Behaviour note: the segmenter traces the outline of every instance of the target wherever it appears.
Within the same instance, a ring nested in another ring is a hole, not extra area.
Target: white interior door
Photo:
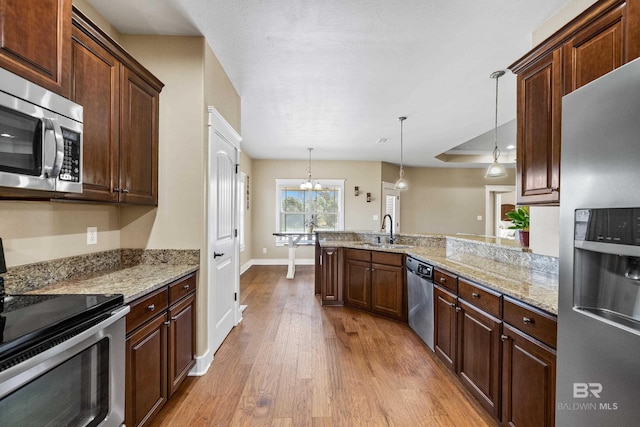
[[[225,128],[215,120],[210,120],[209,174],[208,227],[209,232],[208,247],[208,268],[209,282],[208,297],[209,319],[209,349],[214,354],[230,331],[239,322],[239,273],[238,262],[239,254],[237,232],[237,184],[238,176],[237,169],[239,150],[225,134]],[[222,119],[218,114],[214,119]]]

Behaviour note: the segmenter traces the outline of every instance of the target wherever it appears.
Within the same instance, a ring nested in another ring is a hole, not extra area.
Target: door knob
[[[224,253],[218,253],[214,251],[214,259],[220,257],[224,256]]]

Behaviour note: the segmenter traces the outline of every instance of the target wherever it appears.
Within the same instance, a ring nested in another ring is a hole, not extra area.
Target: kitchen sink
[[[357,243],[356,246],[360,246],[365,248],[372,249],[378,248],[381,249],[402,249],[414,247],[411,245],[398,244],[378,243],[371,243],[363,242],[361,243]]]

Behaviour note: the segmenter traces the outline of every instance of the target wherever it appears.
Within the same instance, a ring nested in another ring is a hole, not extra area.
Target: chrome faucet
[[[394,240],[393,229],[393,222],[392,218],[390,214],[385,214],[383,218],[381,226],[381,230],[385,230],[385,221],[388,216],[389,220],[390,226],[389,240],[389,244],[393,244],[395,239]]]

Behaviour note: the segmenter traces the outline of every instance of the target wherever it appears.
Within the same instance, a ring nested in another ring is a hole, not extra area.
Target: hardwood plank
[[[457,379],[416,336],[407,325],[343,307],[322,307],[314,291],[313,266],[297,267],[295,280],[286,280],[286,266],[253,266],[241,277],[241,303],[248,305],[241,323],[233,329],[216,354],[214,361],[207,374],[201,377],[189,377],[152,423],[152,427],[195,426],[374,426],[497,426],[496,422],[474,401]]]

